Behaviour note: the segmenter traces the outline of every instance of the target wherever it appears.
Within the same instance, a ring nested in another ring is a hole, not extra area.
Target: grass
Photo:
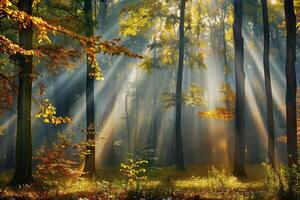
[[[139,199],[141,196],[147,199],[156,199],[160,197],[175,197],[172,199],[253,199],[259,192],[263,190],[263,183],[264,175],[262,165],[248,165],[246,170],[249,177],[241,181],[234,177],[229,175],[230,169],[222,171],[221,168],[212,169],[205,165],[193,165],[187,167],[186,171],[179,171],[172,167],[160,168],[155,169],[149,173],[148,180],[140,183],[141,187],[139,192],[135,191],[128,187],[124,178],[117,168],[103,168],[98,170],[98,176],[91,180],[84,179],[80,178],[75,181],[65,180],[62,188],[57,192],[56,190],[46,191],[34,185],[17,189],[3,188],[0,194],[1,199],[5,198],[9,199],[10,197],[36,199],[37,197],[41,199],[50,197],[55,199],[99,199],[130,199]],[[3,187],[10,180],[12,173],[10,172],[0,173],[0,183]]]

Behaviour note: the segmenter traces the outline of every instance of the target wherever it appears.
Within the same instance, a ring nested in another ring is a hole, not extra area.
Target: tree
[[[286,40],[287,44],[286,49],[286,77],[287,87],[286,96],[287,120],[286,118],[287,124],[287,136],[288,156],[288,160],[289,166],[296,164],[298,164],[297,149],[297,139],[296,108],[296,74],[295,70],[296,52],[296,17],[294,11],[294,7],[293,0],[285,0],[284,5],[286,20],[287,37]]]
[[[179,50],[178,48],[179,53],[178,68],[177,73],[176,92],[175,101],[176,105],[175,124],[175,163],[177,168],[181,170],[185,169],[184,162],[183,152],[182,135],[181,119],[182,107],[182,82],[183,74],[184,60],[185,30],[184,23],[185,25],[185,12],[186,0],[181,0],[180,3],[180,16],[179,21],[180,19],[179,30]]]
[[[105,23],[107,15],[107,10],[108,4],[107,0],[100,0],[99,11],[99,16],[98,14],[99,21],[99,25],[100,33],[102,34],[104,32],[105,28]]]
[[[19,59],[19,82],[18,99],[17,114],[18,112],[17,121],[17,128],[16,151],[16,159],[14,176],[12,182],[14,184],[24,184],[32,182],[32,152],[31,129],[31,107],[32,87],[32,83],[33,55],[18,55]],[[19,45],[26,50],[31,50],[33,47],[33,36],[32,21],[24,28],[23,26],[19,31]],[[30,15],[32,14],[32,0],[20,0],[18,3],[18,9],[25,12]]]
[[[287,34],[286,39],[286,83],[287,87],[286,92],[286,110],[287,144],[288,161],[288,165],[291,169],[294,165],[298,165],[297,139],[297,130],[296,99],[297,87],[295,66],[296,56],[296,18],[294,8],[294,0],[285,0],[284,3],[285,17]],[[289,177],[289,195],[292,200],[294,196],[293,189],[295,185],[295,178],[292,174]]]
[[[91,73],[93,69],[90,61],[88,55],[87,54],[87,59],[86,82],[86,129],[87,133],[86,138],[86,146],[87,154],[85,158],[84,172],[89,176],[93,176],[96,172],[95,167],[95,134],[96,130],[95,119],[95,111],[94,88],[94,77],[91,77],[90,74]],[[84,2],[85,24],[86,32],[86,36],[89,37],[93,36],[93,31],[94,25],[92,9],[92,0],[85,0]]]
[[[244,61],[244,42],[242,33],[243,13],[243,0],[234,0],[234,22],[233,26],[234,42],[234,47],[235,51],[234,55],[235,75],[236,85],[235,120],[235,136],[234,157],[233,174],[238,177],[246,177],[245,166],[245,148],[244,144],[245,132],[245,75],[243,63]]]
[[[262,11],[263,21],[264,42],[263,61],[264,68],[265,82],[266,97],[267,103],[267,110],[268,132],[268,152],[269,162],[273,162],[275,161],[274,140],[274,125],[273,106],[272,89],[271,85],[270,68],[269,61],[270,43],[270,39],[269,20],[267,0],[261,0]]]

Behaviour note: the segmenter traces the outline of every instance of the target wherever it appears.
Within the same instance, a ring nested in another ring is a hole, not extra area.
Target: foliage
[[[14,75],[9,75],[9,73],[4,74],[0,73],[0,93],[2,94],[0,98],[0,110],[11,110],[11,108],[13,104],[13,97],[17,92],[17,87],[15,84],[14,79]]]
[[[42,118],[45,124],[46,123],[50,123],[56,125],[62,124],[65,123],[69,123],[71,120],[71,118],[67,117],[60,117],[56,116],[56,109],[49,101],[49,99],[45,99],[43,103],[39,105],[40,109],[39,112],[34,116],[37,118]]]
[[[0,125],[0,136],[4,135],[5,131],[8,127],[7,125]]]
[[[19,53],[17,54],[28,55],[35,55],[40,56],[42,55],[41,52],[37,51],[30,50],[26,50],[18,45],[18,44],[13,43],[13,42],[4,36],[2,35],[0,35],[0,53],[4,53],[12,55]]]
[[[127,158],[126,162],[121,163],[120,168],[121,166],[120,171],[127,179],[128,187],[137,192],[140,188],[140,183],[147,180],[147,169],[149,165],[149,163],[147,160],[143,160],[131,158]]]
[[[264,170],[266,174],[266,177],[264,181],[264,184],[269,195],[274,196],[282,196],[285,190],[288,187],[287,184],[283,178],[287,176],[286,171],[286,170],[283,166],[279,166],[278,169],[274,169],[272,165],[267,163],[263,163]]]
[[[77,179],[81,173],[78,167],[78,161],[77,157],[79,156],[81,152],[74,150],[74,146],[70,138],[65,135],[59,134],[59,142],[55,144],[50,148],[43,147],[38,150],[34,158],[37,162],[35,177],[38,180],[42,182],[44,187],[49,187],[49,189],[57,188],[62,187],[66,179]]]
[[[19,23],[22,28],[26,28],[32,25],[37,31],[37,37],[38,43],[52,43],[48,36],[48,32],[53,34],[60,33],[68,36],[80,42],[80,43],[84,48],[86,52],[88,57],[88,61],[92,67],[92,70],[89,75],[97,80],[103,79],[103,76],[96,58],[98,53],[101,53],[111,55],[126,55],[132,57],[140,58],[142,57],[131,52],[125,47],[117,44],[120,40],[118,39],[114,39],[110,41],[102,41],[100,36],[88,37],[82,36],[74,32],[68,30],[58,25],[53,25],[47,22],[40,17],[30,16],[25,12],[17,10],[9,0],[5,0],[4,2],[1,2],[0,11],[0,15],[13,20]],[[38,55],[43,57],[43,53],[39,53],[39,51],[33,50],[26,51],[14,43],[3,36],[0,40],[0,51],[12,54],[20,53],[21,54]]]
[[[153,69],[154,63],[153,59],[149,58],[150,57],[145,57],[141,63],[140,63],[139,67],[147,72],[151,72],[152,67]]]
[[[215,109],[203,112],[199,112],[198,115],[200,118],[211,119],[218,119],[226,121],[230,121],[235,118],[234,112],[229,111],[227,108],[221,107],[216,107]]]
[[[158,1],[144,0],[130,3],[122,11],[119,23],[120,25],[120,33],[126,37],[132,37],[137,36],[150,37],[151,31],[153,36],[150,42],[149,49],[156,52],[156,67],[175,67],[178,62],[178,35],[176,31],[178,29],[179,21],[178,2],[173,0],[170,1],[166,0]],[[201,43],[199,39],[201,25],[201,3],[193,2],[194,3],[187,2],[187,14],[185,38],[186,59],[184,61],[187,66],[194,67],[205,68],[204,57],[201,50],[205,43]],[[145,60],[142,65],[142,67],[147,69],[151,66],[149,60]]]
[[[192,83],[189,88],[188,92],[185,92],[183,95],[183,100],[186,105],[195,107],[196,106],[200,106],[207,105],[208,102],[207,101],[204,94],[204,89],[198,86],[194,83]]]
[[[221,103],[225,105],[221,107],[215,107],[217,108],[207,111],[198,113],[198,116],[202,118],[214,119],[218,119],[226,121],[230,121],[234,119],[235,117],[235,94],[232,89],[229,83],[223,83],[221,90],[221,92],[223,95],[220,100]]]
[[[295,165],[290,168],[286,166],[282,165],[277,166],[276,168],[273,164],[263,163],[264,170],[266,174],[266,177],[264,181],[264,185],[268,193],[267,195],[273,197],[279,197],[284,198],[287,194],[288,189],[289,191],[289,187],[288,180],[289,182],[289,177],[293,177],[295,181],[295,186],[294,184],[292,190],[299,198],[300,194],[300,172],[299,165],[297,166]]]
[[[191,84],[188,90],[189,91],[183,92],[182,96],[182,100],[183,104],[194,107],[197,106],[203,106],[207,105],[207,100],[205,99],[204,90],[204,89],[200,87],[193,83],[194,84]],[[176,104],[176,97],[174,93],[168,93],[166,92],[161,95],[161,100],[163,103],[165,108],[169,108],[175,106]]]
[[[245,188],[246,186],[235,177],[230,175],[226,174],[224,169],[218,170],[214,167],[213,167],[208,171],[208,176],[204,178],[192,176],[190,180],[184,180],[176,181],[176,187],[185,188],[201,188],[206,189],[208,188],[212,190],[217,189],[222,189],[220,190],[227,189],[231,190],[229,189]]]
[[[145,146],[139,147],[137,147],[132,156],[136,160],[146,160],[148,163],[147,167],[148,166],[147,170],[149,171],[151,167],[155,162],[157,159],[156,154],[156,150],[151,147],[152,146],[146,145]]]

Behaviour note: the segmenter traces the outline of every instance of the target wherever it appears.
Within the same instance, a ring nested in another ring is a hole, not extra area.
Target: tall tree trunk
[[[16,150],[16,159],[14,176],[12,182],[14,185],[30,183],[33,180],[32,175],[32,149],[31,126],[31,108],[32,86],[32,74],[33,62],[33,57],[29,56],[19,55],[19,68],[20,72],[19,77],[18,101],[17,112],[18,112],[17,121],[17,127]],[[25,49],[31,50],[33,46],[33,33],[32,24],[29,24],[26,28],[22,27],[19,31],[19,45]],[[30,15],[32,14],[32,0],[20,0],[18,3],[18,9],[25,12]]]
[[[105,29],[105,24],[107,13],[107,0],[100,0],[99,11],[99,15],[98,20],[99,18],[99,24],[100,34],[104,34],[103,33]]]
[[[222,35],[223,49],[223,58],[225,74],[225,82],[228,83],[229,83],[228,76],[228,72],[229,68],[228,70],[229,65],[228,67],[227,49],[226,33],[225,26],[225,22],[227,13],[227,9],[225,6],[223,7],[224,11],[221,22]]]
[[[87,62],[86,85],[86,127],[87,131],[86,142],[87,142],[86,149],[88,153],[85,158],[85,162],[84,171],[88,176],[92,176],[96,173],[95,166],[95,113],[94,90],[94,77],[92,77],[88,74],[92,71],[92,67],[90,63],[87,58]],[[85,20],[86,26],[85,25],[86,31],[86,37],[93,36],[93,27],[94,21],[93,23],[92,4],[92,0],[85,0],[84,3]]]
[[[259,4],[258,0],[253,0],[253,11],[254,9],[253,16],[253,29],[252,27],[253,33],[253,41],[257,40],[259,36],[259,11],[258,13]]]
[[[270,68],[269,62],[270,42],[270,40],[269,19],[268,18],[268,8],[267,1],[265,0],[261,0],[262,11],[263,19],[264,41],[263,62],[264,67],[265,83],[266,94],[267,106],[267,110],[268,132],[268,152],[269,162],[275,162],[274,138],[274,126],[273,105],[272,89],[271,85]]]
[[[246,177],[245,168],[245,147],[244,143],[245,133],[245,75],[243,63],[244,61],[244,42],[242,34],[243,12],[243,0],[234,0],[234,21],[233,28],[234,40],[235,56],[234,60],[235,66],[236,93],[235,110],[235,140],[234,159],[233,174],[238,177]]]
[[[152,101],[153,99],[152,106],[152,112],[151,121],[152,121],[151,125],[150,141],[149,143],[152,149],[156,149],[157,145],[158,135],[158,113],[159,111],[157,103],[157,97],[159,96],[158,92],[159,93],[157,82],[159,81],[158,77],[157,77],[159,73],[158,72],[159,68],[158,70],[157,50],[157,44],[156,37],[155,35],[153,50],[153,69],[152,76],[153,74],[152,85]]]
[[[298,164],[297,143],[297,134],[296,111],[296,95],[297,87],[295,66],[296,56],[296,18],[294,8],[294,0],[284,0],[284,7],[285,13],[287,34],[286,45],[286,82],[287,86],[286,93],[286,109],[287,143],[288,163],[289,167],[291,167]],[[295,184],[295,179],[292,175],[289,178],[289,191],[290,195],[293,195],[293,188]]]
[[[179,59],[177,75],[176,90],[176,109],[175,130],[175,163],[177,168],[181,170],[185,169],[183,154],[182,133],[182,129],[181,125],[182,121],[181,119],[182,107],[182,80],[183,76],[184,58],[184,45],[185,41],[184,37],[185,37],[184,33],[185,13],[186,0],[181,0],[180,3],[180,14],[179,35]]]

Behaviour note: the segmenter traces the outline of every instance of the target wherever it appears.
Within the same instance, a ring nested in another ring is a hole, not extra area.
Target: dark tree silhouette
[[[19,68],[20,72],[19,79],[18,100],[17,111],[18,114],[17,119],[17,126],[16,149],[16,156],[15,169],[14,176],[12,181],[12,185],[25,184],[32,182],[32,149],[31,126],[31,111],[32,89],[32,77],[31,77],[33,65],[33,56],[18,55],[19,61]],[[26,28],[22,27],[19,31],[19,45],[25,49],[30,50],[33,46],[33,33],[32,24],[30,23]],[[20,0],[18,3],[18,9],[25,12],[30,15],[32,14],[32,0]]]
[[[87,133],[86,138],[87,145],[86,146],[86,150],[88,151],[85,160],[84,172],[89,176],[91,176],[95,174],[96,173],[95,168],[95,133],[96,129],[95,124],[95,112],[94,89],[94,77],[89,76],[91,71],[93,70],[91,64],[88,60],[88,57],[87,59],[87,63],[86,84],[86,129]],[[93,30],[94,24],[93,19],[92,0],[85,0],[84,2],[84,6],[86,35],[88,37],[93,36]]]
[[[182,111],[182,80],[183,76],[184,58],[184,39],[185,35],[184,31],[185,17],[185,12],[186,0],[181,0],[180,3],[180,11],[179,38],[179,59],[177,75],[176,90],[176,109],[175,130],[175,163],[177,168],[181,170],[185,169],[183,153],[182,134],[182,129],[181,125],[182,121],[181,119]]]
[[[273,106],[272,89],[271,85],[270,68],[269,62],[270,46],[270,34],[269,25],[268,12],[268,8],[267,1],[265,0],[261,0],[262,12],[263,18],[264,42],[263,61],[264,69],[265,81],[265,85],[267,104],[267,111],[268,133],[268,153],[270,163],[275,161],[274,138],[274,123]]]
[[[244,40],[242,34],[243,12],[243,0],[234,0],[234,22],[233,26],[234,42],[234,47],[235,51],[234,55],[235,73],[236,86],[235,119],[235,138],[234,157],[234,161],[233,174],[238,177],[246,177],[245,166],[245,148],[244,144],[245,134],[245,75],[243,63],[244,61]]]
[[[284,5],[286,24],[287,35],[286,42],[286,82],[287,86],[286,93],[286,111],[287,143],[288,163],[289,167],[291,167],[298,164],[297,141],[297,130],[296,99],[297,87],[295,66],[296,56],[296,18],[294,8],[294,0],[285,0]],[[290,174],[289,179],[289,199],[294,199],[293,189],[296,183],[294,182],[296,181],[294,176]]]

